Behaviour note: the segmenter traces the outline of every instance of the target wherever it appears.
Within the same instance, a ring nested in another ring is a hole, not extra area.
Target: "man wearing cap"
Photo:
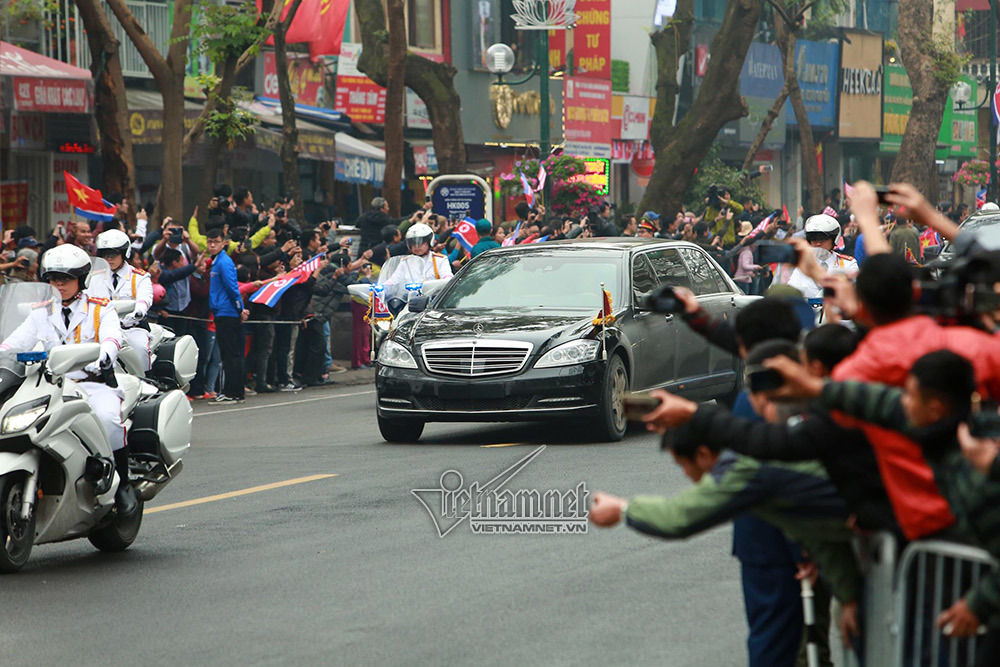
[[[476,231],[479,236],[479,240],[472,248],[470,252],[470,257],[474,258],[486,251],[501,247],[501,244],[494,239],[491,233],[493,230],[491,223],[485,219],[479,219],[476,224]]]
[[[17,244],[17,249],[14,261],[14,265],[8,270],[7,283],[32,282],[35,280],[35,273],[37,268],[38,254],[37,248],[40,244],[35,238],[29,236],[20,239]]]
[[[644,218],[638,226],[636,237],[642,239],[651,239],[655,238],[656,230],[655,226],[648,220]]]

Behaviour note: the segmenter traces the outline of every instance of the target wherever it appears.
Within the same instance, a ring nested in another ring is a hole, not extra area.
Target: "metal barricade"
[[[977,641],[976,637],[965,639],[948,637],[936,625],[937,616],[964,596],[991,570],[999,565],[985,550],[951,542],[928,540],[910,543],[903,552],[895,581],[895,622],[892,629],[895,636],[895,649],[892,664],[937,667],[955,667],[975,664]],[[874,662],[868,664],[889,664],[882,662]]]

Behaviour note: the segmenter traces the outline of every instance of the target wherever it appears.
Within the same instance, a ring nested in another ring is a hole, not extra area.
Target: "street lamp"
[[[525,84],[538,73],[539,82],[540,110],[539,159],[544,160],[550,152],[549,36],[549,30],[570,29],[575,26],[578,16],[573,12],[576,0],[513,0],[515,29],[538,31],[535,60],[530,74],[520,81],[506,82],[502,78],[512,70],[515,62],[514,52],[508,45],[500,43],[491,45],[486,52],[487,68],[498,77],[495,86],[515,86]],[[547,179],[543,199],[548,204],[549,181]]]

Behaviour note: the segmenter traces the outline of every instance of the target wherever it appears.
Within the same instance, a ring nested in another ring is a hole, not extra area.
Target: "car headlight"
[[[402,345],[391,340],[386,340],[381,347],[378,354],[378,363],[385,366],[399,368],[414,369],[418,368],[416,361],[410,352]]]
[[[40,416],[46,411],[49,403],[49,397],[44,397],[14,407],[3,419],[0,431],[5,434],[13,433],[25,430],[35,423]]]
[[[593,361],[597,356],[601,344],[595,340],[577,340],[560,345],[543,355],[535,364],[535,368],[545,368],[572,365]]]

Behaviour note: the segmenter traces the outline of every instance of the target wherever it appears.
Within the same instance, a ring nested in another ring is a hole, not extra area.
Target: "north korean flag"
[[[106,222],[113,219],[116,211],[116,207],[103,199],[101,192],[85,185],[69,173],[64,171],[67,194],[70,203],[74,208],[76,214],[87,219],[102,222]]]
[[[452,235],[466,251],[471,252],[473,246],[477,244],[480,239],[476,230],[476,221],[471,218],[466,217],[458,224],[452,232]]]

